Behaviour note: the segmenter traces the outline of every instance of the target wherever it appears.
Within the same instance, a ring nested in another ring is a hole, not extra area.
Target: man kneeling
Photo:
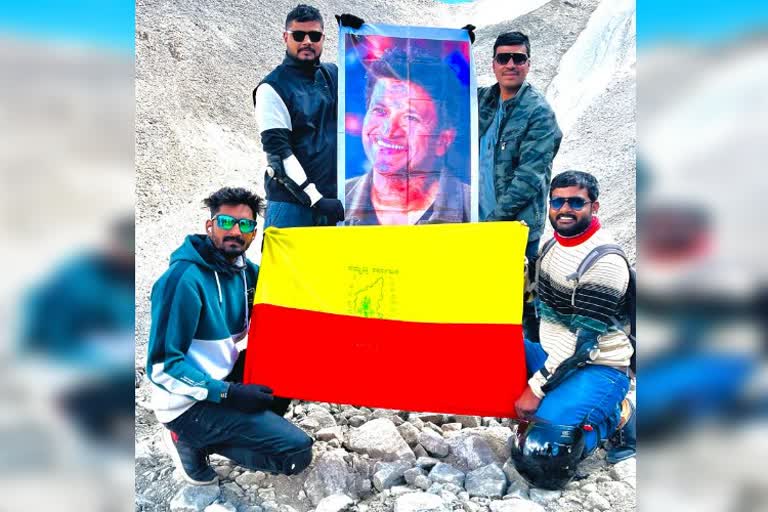
[[[634,455],[634,407],[626,398],[630,386],[629,365],[634,350],[628,335],[617,327],[628,322],[625,294],[628,288],[630,274],[626,259],[621,254],[607,254],[597,259],[579,279],[575,279],[581,264],[596,247],[615,244],[611,236],[601,226],[596,214],[599,208],[597,180],[590,174],[578,171],[567,171],[553,178],[550,188],[549,219],[555,231],[555,243],[539,255],[537,283],[540,317],[540,343],[525,342],[527,368],[531,373],[528,385],[515,405],[517,416],[525,419],[518,423],[511,439],[512,459],[521,475],[538,487],[557,488],[564,486],[575,474],[576,464],[622,428],[626,445],[609,452],[609,463]]]
[[[263,385],[241,383],[245,352],[239,352],[238,342],[247,338],[250,312],[259,268],[244,257],[255,236],[256,215],[263,210],[263,199],[242,188],[223,188],[204,200],[204,204],[209,208],[211,216],[205,223],[206,235],[188,235],[182,246],[171,255],[169,268],[154,285],[152,291],[152,323],[148,347],[147,374],[153,384],[152,406],[157,418],[167,429],[163,433],[167,449],[187,482],[198,485],[215,483],[218,477],[208,463],[208,454],[218,453],[249,469],[290,475],[303,471],[311,461],[312,439],[283,417],[289,403],[288,399],[274,397],[271,389]]]

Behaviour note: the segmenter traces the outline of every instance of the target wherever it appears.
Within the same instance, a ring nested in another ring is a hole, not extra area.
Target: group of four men
[[[494,45],[493,69],[498,83],[478,90],[480,129],[480,220],[520,220],[530,227],[526,256],[531,262],[536,258],[549,198],[549,215],[558,243],[542,258],[539,285],[541,330],[532,301],[526,304],[524,319],[529,385],[515,405],[518,415],[556,424],[589,425],[584,457],[627,422],[629,409],[621,407],[629,384],[627,368],[633,350],[626,336],[607,320],[619,310],[629,277],[625,261],[616,255],[602,258],[576,287],[566,279],[592,247],[611,241],[594,215],[599,209],[597,181],[587,173],[568,171],[551,180],[551,167],[562,137],[553,112],[542,95],[525,81],[531,63],[528,37],[516,31],[499,35]],[[244,189],[223,188],[204,200],[212,215],[206,222],[207,235],[190,235],[172,256],[169,268],[152,289],[152,325],[148,349],[147,373],[153,385],[152,403],[170,453],[185,479],[194,484],[214,483],[217,476],[206,460],[209,453],[223,454],[244,467],[289,475],[302,471],[311,461],[312,439],[283,417],[290,400],[274,396],[267,386],[242,383],[244,355],[239,348],[246,335],[258,268],[244,257],[255,236],[256,217],[264,208],[263,199]],[[270,169],[265,185],[267,196],[265,227],[331,226],[345,218],[344,206],[337,196],[336,171],[337,66],[320,62],[324,38],[324,23],[318,9],[300,4],[287,15],[284,34],[286,59],[259,84],[253,94],[257,122]],[[369,179],[367,202],[384,201],[377,176],[392,170],[399,145],[409,145],[407,128],[402,140],[372,139],[371,146],[384,142],[396,149],[378,157],[374,146],[365,149],[373,165],[370,176],[346,185],[359,198],[361,180]],[[600,345],[598,358],[549,393],[541,389],[585,339]],[[429,202],[449,200],[433,192],[408,220],[419,222],[440,222]],[[405,78],[393,75],[373,86],[368,101]],[[340,24],[360,28],[364,20],[348,14],[337,16]],[[436,112],[426,112],[419,120],[441,126]]]

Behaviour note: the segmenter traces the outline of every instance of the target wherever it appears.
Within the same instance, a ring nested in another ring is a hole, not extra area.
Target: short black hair
[[[299,4],[287,14],[285,25],[285,29],[287,30],[290,23],[294,21],[301,22],[308,22],[319,21],[322,27],[324,27],[323,19],[319,10],[315,7],[304,4]]]
[[[500,46],[509,46],[524,45],[529,58],[531,56],[530,43],[528,36],[518,31],[512,31],[510,32],[506,32],[499,35],[496,40],[493,47],[493,56],[496,57],[496,49]]]
[[[452,76],[453,71],[446,73],[451,68],[439,58],[419,48],[411,48],[409,52],[396,47],[385,50],[381,57],[367,66],[366,85],[366,108],[370,108],[370,100],[377,81],[381,78],[393,78],[399,80],[412,82],[423,88],[431,97],[434,101],[438,119],[438,127],[441,129],[453,126],[454,122],[459,119],[460,108],[457,112],[451,112],[449,108],[451,101],[462,97],[462,90],[457,77]]]
[[[209,209],[212,217],[218,213],[222,205],[245,205],[251,208],[255,219],[257,215],[263,212],[265,203],[263,199],[257,195],[243,188],[223,187],[203,200],[204,205]]]
[[[599,187],[597,179],[591,174],[586,172],[575,170],[569,170],[559,174],[553,178],[550,187],[550,197],[554,189],[576,186],[587,190],[589,197],[591,201],[597,201],[599,194]]]

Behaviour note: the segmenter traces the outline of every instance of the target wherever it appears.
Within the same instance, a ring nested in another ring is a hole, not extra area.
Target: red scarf
[[[574,247],[586,241],[595,233],[600,229],[601,225],[597,217],[593,216],[591,224],[586,230],[579,234],[571,237],[564,237],[555,232],[554,236],[560,245],[568,247]]]

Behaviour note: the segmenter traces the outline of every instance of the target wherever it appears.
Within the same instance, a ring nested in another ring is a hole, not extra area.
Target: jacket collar
[[[417,224],[434,223],[455,223],[465,221],[463,206],[464,192],[458,179],[450,177],[444,169],[440,177],[439,192],[434,202],[425,212]],[[372,176],[374,171],[370,170],[361,176],[350,181],[346,195],[347,210],[345,224],[352,225],[379,225],[378,219],[375,213],[371,198]],[[459,199],[463,202],[459,205],[451,204]]]

